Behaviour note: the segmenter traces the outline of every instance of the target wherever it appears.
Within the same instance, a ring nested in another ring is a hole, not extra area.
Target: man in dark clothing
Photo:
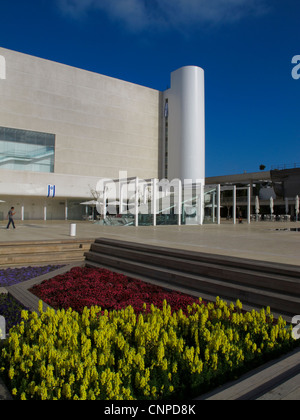
[[[10,211],[8,213],[8,217],[9,221],[7,227],[8,230],[11,223],[12,223],[14,229],[15,229],[15,225],[14,223],[13,216],[15,215],[14,208],[15,207],[11,207]]]

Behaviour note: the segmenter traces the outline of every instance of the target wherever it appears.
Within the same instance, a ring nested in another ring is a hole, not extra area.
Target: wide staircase
[[[27,266],[35,264],[39,265],[44,264],[71,263],[77,261],[84,261],[84,253],[89,250],[93,239],[84,240],[76,239],[72,239],[70,240],[56,240],[34,241],[15,242],[7,243],[0,243],[0,267],[4,268],[8,267]]]
[[[200,296],[205,299],[213,300],[218,296],[231,302],[240,299],[245,306],[257,308],[270,306],[273,313],[282,315],[289,319],[300,313],[300,267],[238,258],[162,247],[110,239],[99,238],[93,243],[89,251],[85,253],[87,267],[103,267],[154,283],[159,284],[165,287]]]

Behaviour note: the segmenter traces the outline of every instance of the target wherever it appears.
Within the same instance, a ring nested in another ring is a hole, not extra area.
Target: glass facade
[[[54,172],[55,137],[54,134],[43,133],[10,128],[0,127],[0,169],[26,171],[51,173]]]

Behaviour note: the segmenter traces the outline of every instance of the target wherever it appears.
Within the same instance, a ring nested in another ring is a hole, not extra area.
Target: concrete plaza
[[[16,229],[6,229],[6,221],[0,225],[0,243],[14,242],[73,239],[70,235],[70,223],[76,223],[76,239],[91,239],[103,237],[123,240],[201,252],[232,256],[251,259],[295,265],[300,265],[300,231],[293,231],[300,228],[300,223],[268,222],[256,222],[233,225],[229,222],[222,221],[221,225],[188,226],[126,227],[104,226],[90,222],[52,221],[16,221]]]

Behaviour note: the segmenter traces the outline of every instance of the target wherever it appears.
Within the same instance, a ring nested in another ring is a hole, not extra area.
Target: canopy
[[[99,204],[100,204],[100,203],[94,200],[90,200],[92,201],[88,201],[80,203],[82,205],[95,206]]]

